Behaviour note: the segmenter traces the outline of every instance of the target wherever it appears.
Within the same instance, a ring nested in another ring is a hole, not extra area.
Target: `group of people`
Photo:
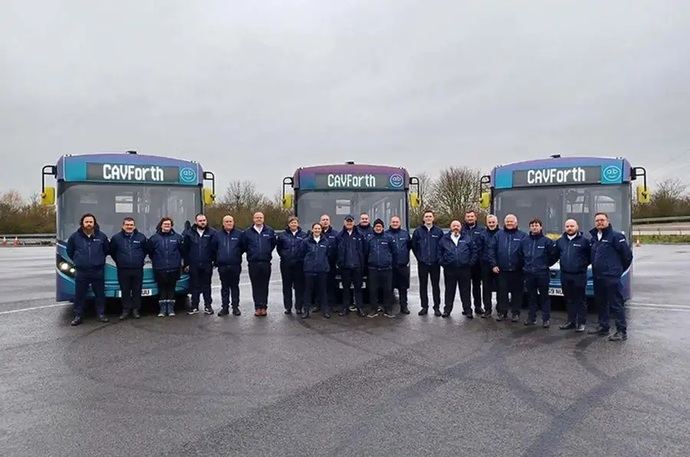
[[[239,286],[243,254],[247,260],[256,317],[266,316],[273,250],[277,250],[280,259],[284,312],[291,315],[293,310],[306,320],[315,310],[328,319],[333,311],[342,317],[351,311],[362,317],[393,316],[393,294],[397,288],[401,314],[409,314],[410,252],[417,258],[421,306],[420,317],[429,313],[428,287],[431,282],[434,315],[447,318],[451,315],[458,290],[465,318],[490,318],[493,313],[493,292],[497,294],[496,321],[519,322],[524,295],[527,299],[529,312],[524,325],[537,325],[537,309],[541,310],[542,327],[550,327],[549,268],[559,260],[562,289],[567,306],[568,320],[559,328],[585,332],[587,310],[585,293],[588,267],[592,266],[595,299],[599,310],[598,326],[590,330],[589,334],[608,335],[613,342],[627,339],[627,332],[621,278],[632,262],[632,252],[624,235],[613,230],[605,213],[595,214],[595,227],[586,235],[580,232],[577,221],[568,219],[561,237],[555,241],[543,234],[543,223],[538,219],[530,220],[528,233],[519,230],[517,217],[511,213],[505,217],[503,228],[499,228],[497,216],[489,215],[483,228],[478,224],[476,211],[466,211],[463,222],[454,219],[446,233],[434,223],[434,212],[425,211],[421,225],[411,233],[401,227],[401,218],[391,216],[387,230],[381,218],[371,222],[368,214],[361,213],[357,225],[352,215],[345,216],[341,231],[334,228],[327,214],[304,231],[296,217],[289,217],[285,230],[278,234],[264,223],[264,215],[260,212],[253,214],[253,225],[244,230],[237,229],[232,214],[223,217],[221,230],[211,229],[204,214],[198,214],[193,225],[181,234],[175,232],[171,218],[163,217],[149,239],[137,230],[133,217],[124,218],[121,231],[109,240],[98,228],[95,216],[86,213],[80,220],[80,227],[68,240],[67,253],[76,266],[75,315],[71,325],[81,324],[87,290],[90,285],[95,295],[98,319],[107,322],[104,310],[104,268],[106,256],[110,254],[117,267],[123,307],[120,319],[139,318],[145,256],[150,257],[159,292],[159,317],[174,316],[175,288],[182,271],[189,272],[191,302],[188,314],[198,314],[202,296],[205,314],[213,314],[211,286],[214,266],[220,277],[222,306],[218,316],[241,315]],[[445,298],[441,312],[440,269],[444,274]],[[610,313],[615,318],[616,332],[610,336]],[[365,280],[369,296],[367,308],[363,295]]]

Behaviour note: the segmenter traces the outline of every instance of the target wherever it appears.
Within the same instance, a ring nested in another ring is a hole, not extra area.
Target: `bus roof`
[[[365,189],[377,189],[400,190],[409,188],[409,175],[406,168],[381,165],[357,164],[344,163],[346,164],[321,165],[317,166],[301,167],[296,170],[293,177],[293,188],[298,189],[346,189],[350,188]]]
[[[631,181],[631,164],[625,158],[597,157],[582,156],[584,157],[560,157],[516,162],[494,167],[491,172],[491,185],[498,189],[502,188],[521,187],[540,185],[604,184],[619,184]]]
[[[128,153],[108,153],[110,152],[79,155],[64,155],[59,158],[57,164],[57,180],[69,182],[102,182],[125,183],[196,185],[203,185],[203,169],[197,162],[166,157]]]

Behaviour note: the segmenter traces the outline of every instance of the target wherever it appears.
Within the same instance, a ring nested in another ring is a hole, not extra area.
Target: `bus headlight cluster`
[[[69,262],[61,258],[58,258],[57,263],[57,267],[59,271],[63,273],[68,275],[73,276],[76,274],[76,270],[74,266]]]

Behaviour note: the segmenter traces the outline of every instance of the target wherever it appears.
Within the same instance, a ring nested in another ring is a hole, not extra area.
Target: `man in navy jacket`
[[[461,301],[466,318],[473,319],[473,314],[471,304],[470,292],[472,268],[476,263],[478,257],[477,246],[474,242],[470,231],[461,231],[461,223],[456,220],[451,222],[450,231],[443,236],[439,243],[439,261],[444,271],[445,297],[445,305],[442,317],[446,318],[450,317],[453,308],[456,288],[459,289]]]
[[[212,239],[212,247],[221,283],[221,291],[222,309],[219,311],[218,316],[225,316],[229,315],[229,307],[232,306],[232,312],[235,317],[241,315],[240,307],[240,290],[239,285],[241,270],[243,249],[242,242],[242,230],[235,228],[234,216],[226,215],[222,219],[223,228],[215,232]]]
[[[114,235],[110,242],[110,255],[116,263],[118,280],[121,292],[122,312],[119,319],[123,320],[127,318],[130,312],[136,320],[140,317],[139,310],[140,310],[143,278],[143,268],[147,251],[147,238],[135,228],[135,220],[131,217],[124,217],[121,231]]]
[[[301,314],[303,306],[304,296],[304,268],[302,244],[307,237],[307,233],[303,231],[299,225],[299,221],[296,216],[289,217],[287,226],[283,232],[277,236],[277,251],[280,257],[280,267],[282,283],[283,301],[285,310],[285,314],[291,314],[293,306],[293,289],[295,294],[294,306],[297,314]]]
[[[520,248],[522,240],[527,234],[518,229],[518,218],[513,214],[508,214],[504,219],[504,228],[497,233],[491,260],[492,269],[498,276],[497,310],[498,314],[496,320],[501,321],[507,319],[509,310],[512,315],[512,322],[519,322],[524,290],[523,277],[523,261]]]
[[[493,292],[497,290],[497,275],[493,272],[490,259],[495,249],[496,240],[495,236],[498,232],[498,218],[494,215],[488,215],[486,218],[486,227],[480,232],[480,236],[477,238],[478,244],[479,260],[482,276],[482,293],[484,313],[480,316],[483,318],[491,318],[493,306],[492,300]]]
[[[343,291],[343,300],[341,309],[338,314],[341,316],[345,316],[352,301],[357,310],[357,314],[361,317],[365,316],[362,293],[362,275],[365,264],[364,253],[364,235],[354,227],[354,218],[350,215],[345,217],[343,229],[339,232],[336,238],[336,258],[337,266],[341,274],[341,279]],[[354,291],[354,297],[351,296],[351,286]]]
[[[409,265],[411,245],[411,238],[408,231],[402,228],[400,217],[394,215],[390,220],[390,226],[386,233],[391,236],[396,250],[396,263],[393,269],[393,288],[398,289],[400,305],[400,310],[402,314],[409,314],[407,293],[409,288],[410,280],[410,269]]]
[[[550,266],[554,264],[556,260],[555,247],[554,242],[543,234],[543,222],[536,218],[531,220],[529,224],[530,232],[521,242],[521,254],[523,261],[525,287],[529,298],[529,313],[524,325],[535,325],[537,306],[542,310],[542,325],[545,329],[550,327],[550,316],[551,306],[549,293],[550,273]]]
[[[368,317],[375,317],[381,314],[387,317],[395,317],[392,310],[393,268],[396,263],[396,249],[392,237],[384,232],[384,222],[380,219],[376,219],[373,225],[373,234],[365,243],[365,258],[367,259],[369,296],[371,311]],[[383,299],[382,303],[378,303],[381,296]]]
[[[189,268],[190,278],[191,302],[191,308],[187,314],[197,314],[199,311],[200,295],[203,295],[205,311],[205,315],[211,315],[215,312],[212,307],[212,298],[211,287],[213,270],[214,254],[211,243],[212,238],[215,231],[208,225],[206,216],[203,214],[197,214],[195,218],[195,224],[184,232],[183,251],[185,265]]]
[[[89,285],[91,287],[95,296],[95,304],[99,322],[108,322],[105,312],[105,291],[104,276],[105,260],[109,252],[109,241],[106,235],[101,232],[94,215],[88,213],[81,216],[79,229],[70,236],[67,243],[67,254],[74,264],[76,272],[75,277],[75,289],[74,318],[70,323],[74,326],[81,324]]]
[[[264,224],[264,215],[261,211],[253,214],[253,225],[243,232],[243,245],[249,266],[249,273],[255,310],[255,316],[260,317],[267,315],[268,297],[271,269],[272,253],[276,246],[276,239],[274,230],[270,227]]]
[[[438,244],[444,233],[438,226],[434,225],[434,215],[433,211],[428,210],[423,213],[423,222],[414,232],[412,236],[412,250],[418,262],[418,268],[421,308],[418,314],[421,316],[428,313],[429,300],[428,295],[428,281],[431,277],[431,281],[434,309],[434,314],[441,317],[440,304],[441,300],[440,295],[440,267],[438,259]]]
[[[587,270],[590,263],[591,249],[591,242],[579,230],[578,223],[573,219],[568,219],[565,223],[565,231],[556,243],[556,253],[560,261],[560,276],[562,290],[567,309],[568,321],[560,326],[561,330],[573,329],[580,334],[585,331],[587,309],[586,294]]]
[[[481,266],[477,258],[477,262],[471,267],[471,293],[473,298],[474,308],[474,312],[478,315],[483,315],[485,312],[482,305],[481,282],[482,275],[481,272]],[[477,220],[477,214],[473,209],[465,212],[462,230],[468,233],[475,244],[480,244],[481,242],[480,237],[483,230],[480,226]],[[463,308],[463,315],[468,311]]]
[[[609,222],[608,215],[600,212],[595,215],[595,227],[590,231],[591,237],[591,258],[594,286],[594,294],[599,310],[599,324],[597,328],[590,331],[590,334],[609,335],[609,315],[613,314],[616,324],[616,332],[608,338],[612,341],[622,341],[627,339],[627,327],[622,290],[621,277],[631,267],[633,256],[632,251],[624,234],[613,230]]]

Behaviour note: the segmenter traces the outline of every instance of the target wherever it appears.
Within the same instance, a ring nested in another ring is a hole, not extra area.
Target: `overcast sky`
[[[59,155],[134,149],[143,153],[194,159],[215,173],[222,189],[230,179],[253,179],[259,190],[271,195],[279,189],[282,177],[292,174],[297,166],[354,161],[405,166],[413,174],[425,171],[434,174],[446,166],[470,166],[486,171],[496,164],[547,156],[551,154],[625,156],[635,165],[646,167],[652,178],[678,176],[690,183],[690,6],[690,1],[404,1],[285,1],[2,1],[0,7],[0,190],[16,189],[27,195],[40,189],[40,167],[55,162]]]

